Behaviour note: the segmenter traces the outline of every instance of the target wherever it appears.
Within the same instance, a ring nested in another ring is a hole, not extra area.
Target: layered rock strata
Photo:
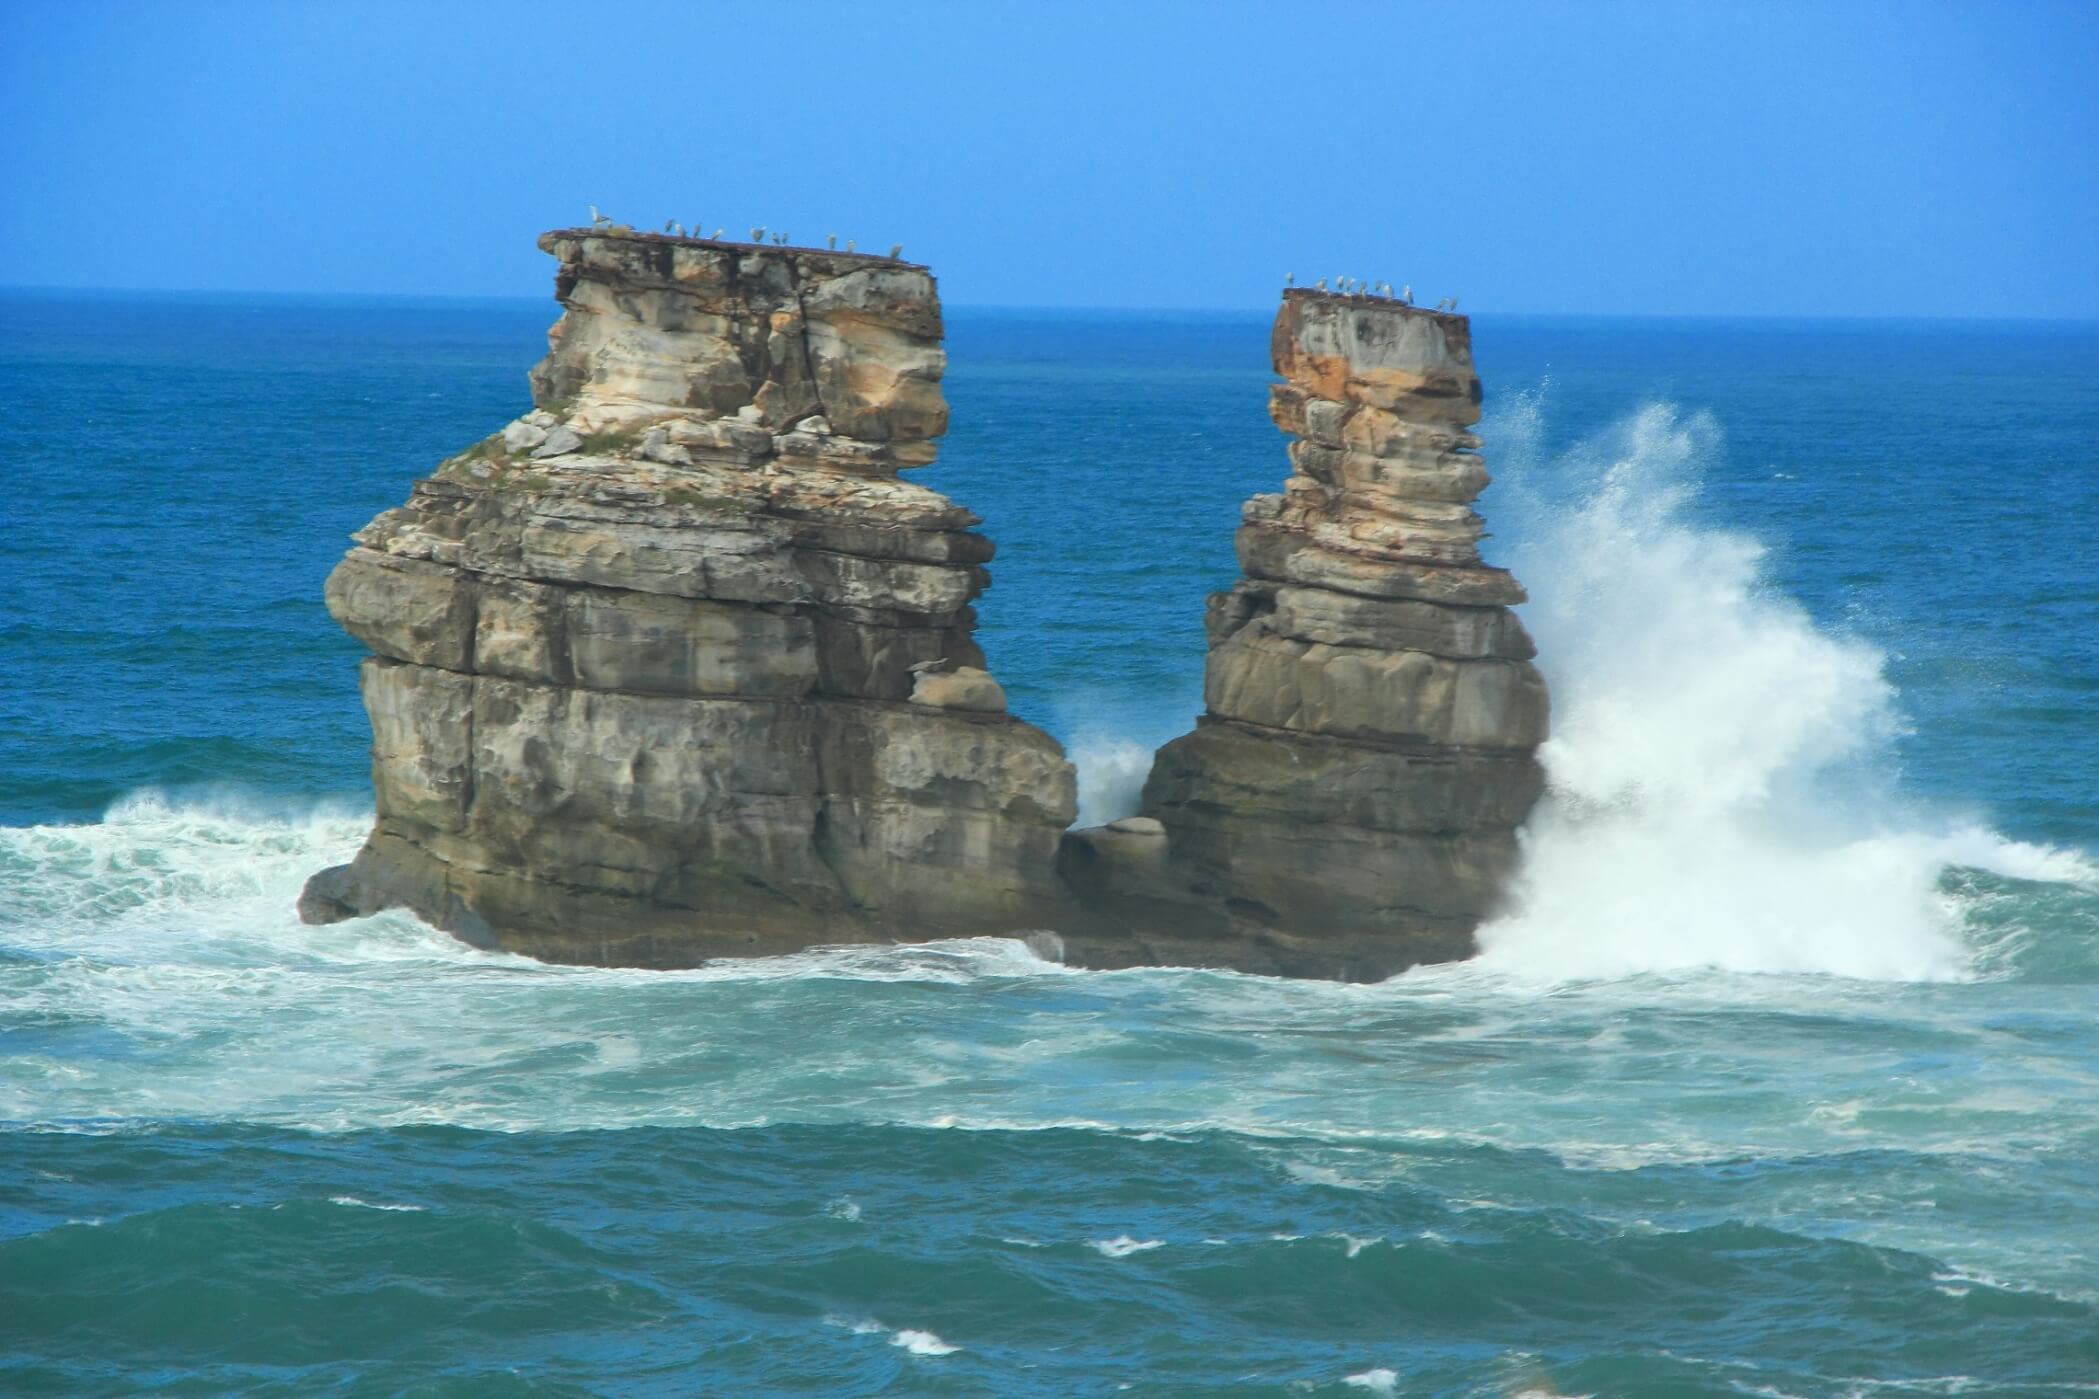
[[[326,585],[330,612],[370,650],[361,683],[374,734],[375,829],[353,863],[317,874],[300,902],[310,922],[403,906],[470,939],[557,960],[664,966],[826,942],[989,933],[1055,925],[1063,915],[1053,853],[1074,812],[1074,774],[1053,738],[1010,717],[971,634],[992,548],[969,512],[897,473],[930,462],[945,421],[941,312],[933,279],[922,267],[853,254],[586,230],[546,234],[564,313],[531,380],[535,409],[417,483],[408,502],[365,527]]]
[[[1086,964],[1197,963],[1293,974],[1373,980],[1418,963],[1463,957],[1517,857],[1515,833],[1543,787],[1535,750],[1547,734],[1548,700],[1529,637],[1509,606],[1526,597],[1509,572],[1481,563],[1482,521],[1470,505],[1489,480],[1472,433],[1481,402],[1466,319],[1383,300],[1298,290],[1287,293],[1273,328],[1272,416],[1291,441],[1292,472],[1282,493],[1250,499],[1236,541],[1245,579],[1209,601],[1205,712],[1196,730],[1159,750],[1136,818],[1069,835],[1059,858],[1065,878],[1096,917],[1064,942],[1067,957]]]

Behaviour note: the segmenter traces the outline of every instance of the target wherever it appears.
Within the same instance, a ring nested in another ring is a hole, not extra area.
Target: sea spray
[[[1128,739],[1089,733],[1074,741],[1069,752],[1078,774],[1078,825],[1082,827],[1104,824],[1137,813],[1142,790],[1153,760],[1154,749]]]
[[[1554,735],[1541,751],[1551,790],[1524,833],[1525,859],[1509,911],[1479,931],[1486,965],[1543,978],[1602,977],[1703,967],[1742,972],[1809,972],[1906,981],[1957,978],[1970,970],[1956,912],[1939,888],[1951,861],[2029,870],[2039,853],[1973,830],[1931,835],[1882,780],[1901,716],[1879,652],[1864,641],[1820,630],[1804,609],[1768,586],[1760,542],[1693,518],[1701,471],[1723,448],[1712,417],[1654,404],[1549,460],[1541,449],[1541,396],[1532,394],[1487,427],[1508,486],[1496,509],[1518,536],[1510,559],[1536,598],[1525,613],[1554,693]]]

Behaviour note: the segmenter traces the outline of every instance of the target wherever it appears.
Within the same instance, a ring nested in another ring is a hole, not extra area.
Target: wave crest
[[[1821,973],[1884,980],[1948,980],[1975,974],[1975,955],[1942,877],[1955,864],[2026,877],[2090,878],[2092,867],[2077,856],[2007,841],[1974,824],[1937,830],[1891,792],[1889,749],[1903,725],[1881,652],[1863,640],[1820,630],[1804,608],[1771,588],[1757,540],[1697,522],[1690,512],[1704,468],[1722,452],[1722,434],[1711,416],[1657,403],[1549,460],[1542,446],[1541,395],[1528,395],[1487,431],[1513,487],[1501,507],[1519,536],[1511,561],[1538,598],[1525,611],[1555,700],[1554,735],[1539,752],[1548,772],[1549,795],[1524,832],[1524,861],[1508,912],[1479,931],[1485,965],[1551,980],[1710,968],[1734,972]]]

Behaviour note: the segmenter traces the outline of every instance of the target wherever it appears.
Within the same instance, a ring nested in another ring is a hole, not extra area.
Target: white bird
[[[716,241],[720,241],[723,237],[725,230],[717,226],[711,237]]]
[[[893,260],[900,260],[903,248],[903,244],[899,243],[891,246],[888,256]]]
[[[838,238],[836,232],[827,234],[826,245],[828,249],[835,250],[837,247]]]
[[[856,242],[852,239],[848,239],[846,243],[846,252],[851,253],[856,252]]]
[[[1410,284],[1406,284],[1402,287],[1400,298],[1404,303],[1411,306],[1414,302],[1414,294]]]
[[[600,227],[610,222],[609,218],[601,214],[598,208],[594,204],[589,206],[591,227],[595,228]]]
[[[751,228],[749,241],[756,243],[763,243],[766,230],[761,226]]]
[[[672,234],[677,227],[674,220],[667,219],[663,227],[662,232],[666,234]]]
[[[1327,278],[1319,278],[1315,285],[1315,289],[1322,291],[1327,291]]]
[[[1449,300],[1449,310],[1455,314],[1459,304],[1459,298],[1454,296]]]
[[[1286,272],[1285,283],[1286,287],[1294,286],[1294,272]]]

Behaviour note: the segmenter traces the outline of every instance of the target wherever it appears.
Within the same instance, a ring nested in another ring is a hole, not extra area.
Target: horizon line
[[[1689,320],[1760,322],[1905,322],[1967,324],[2099,325],[2099,315],[2053,314],[1993,315],[1980,313],[1866,312],[1613,311],[1491,308],[1481,312],[1459,311],[1460,316],[1525,317],[1548,319]],[[512,306],[558,304],[553,298],[510,293],[396,292],[222,288],[186,288],[23,283],[0,283],[0,293],[70,294],[101,297],[130,295],[175,298],[229,298],[401,302],[501,303]],[[1238,316],[1268,313],[1268,306],[1251,304],[1218,306],[1064,305],[943,300],[943,309],[1037,314]],[[1278,287],[1278,300],[1291,287]]]

